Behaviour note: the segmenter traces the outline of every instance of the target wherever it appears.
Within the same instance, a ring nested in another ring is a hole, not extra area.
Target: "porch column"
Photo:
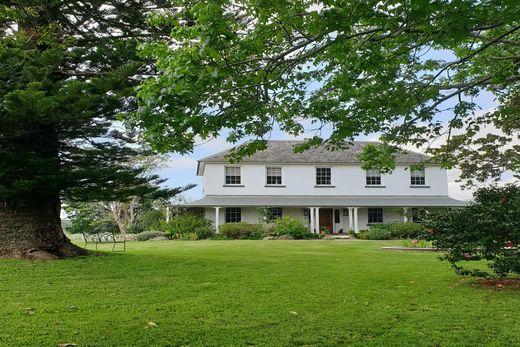
[[[217,235],[219,232],[219,213],[220,207],[215,207],[215,231]]]
[[[354,229],[353,224],[353,209],[352,207],[348,207],[348,213],[349,227],[349,231]]]
[[[405,223],[408,222],[408,218],[407,213],[408,213],[408,209],[406,207],[404,208],[403,209],[403,220]]]
[[[320,234],[320,220],[319,213],[320,207],[317,207],[315,208],[316,212],[316,220],[315,218],[316,224],[316,233],[319,234]]]
[[[355,207],[353,208],[354,212],[354,229],[355,233],[357,233],[359,232],[358,215],[358,207]]]
[[[314,233],[315,221],[314,216],[314,212],[315,208],[314,207],[310,207],[309,209],[310,217],[310,226],[309,224],[310,232],[313,233]]]

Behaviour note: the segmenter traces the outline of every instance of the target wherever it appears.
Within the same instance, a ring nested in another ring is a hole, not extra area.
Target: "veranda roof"
[[[280,207],[386,207],[460,207],[465,206],[467,202],[454,199],[447,196],[274,196],[264,195],[260,196],[242,195],[208,195],[200,199],[184,205],[187,207],[234,207],[242,206],[261,207],[271,206]]]

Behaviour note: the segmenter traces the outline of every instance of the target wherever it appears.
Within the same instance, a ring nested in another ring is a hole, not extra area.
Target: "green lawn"
[[[180,241],[129,243],[127,253],[50,262],[0,260],[0,346],[56,346],[62,343],[72,343],[83,346],[267,345],[271,346],[318,345],[431,346],[520,345],[520,292],[512,290],[491,290],[478,287],[471,281],[457,278],[446,263],[437,261],[436,255],[381,251],[381,245],[397,244],[391,241]]]

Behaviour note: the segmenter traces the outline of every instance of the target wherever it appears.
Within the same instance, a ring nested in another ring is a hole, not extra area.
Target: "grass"
[[[64,343],[73,343],[79,346],[147,346],[208,345],[219,346],[240,345],[289,346],[300,345],[409,346],[520,345],[520,294],[513,290],[491,290],[480,287],[470,280],[461,280],[453,274],[447,263],[439,262],[432,253],[406,253],[382,251],[382,245],[400,245],[399,241],[234,241],[156,242],[129,243],[127,253],[50,262],[0,260],[0,346],[57,346]]]

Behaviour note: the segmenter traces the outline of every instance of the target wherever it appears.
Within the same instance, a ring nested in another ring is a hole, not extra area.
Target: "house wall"
[[[429,166],[425,167],[426,184],[427,188],[410,187],[410,170],[405,166],[397,166],[393,173],[382,176],[382,184],[384,188],[370,188],[365,187],[366,172],[358,165],[330,165],[332,174],[332,187],[315,187],[316,167],[327,167],[327,165],[271,164],[246,164],[232,165],[241,167],[241,186],[225,186],[225,164],[211,163],[206,163],[203,180],[205,195],[331,195],[348,195],[379,196],[384,195],[393,196],[398,195],[417,196],[448,195],[447,172],[439,167]],[[266,187],[266,166],[282,167],[282,187]]]
[[[242,221],[254,224],[260,223],[260,217],[256,207],[242,207]],[[289,216],[301,220],[306,225],[308,225],[308,217],[304,215],[304,208],[298,207],[283,207],[282,212],[283,216]],[[395,209],[391,208],[385,208],[383,211],[383,223],[403,222],[403,217],[401,213]],[[358,208],[358,222],[360,230],[368,229],[368,208]],[[337,207],[340,211],[340,222],[335,228],[334,232],[338,232],[342,228],[346,233],[349,229],[349,217],[343,215],[343,207]],[[215,224],[215,208],[205,208],[204,210],[205,218],[211,221]],[[219,224],[225,224],[225,208],[220,208],[219,215]]]

